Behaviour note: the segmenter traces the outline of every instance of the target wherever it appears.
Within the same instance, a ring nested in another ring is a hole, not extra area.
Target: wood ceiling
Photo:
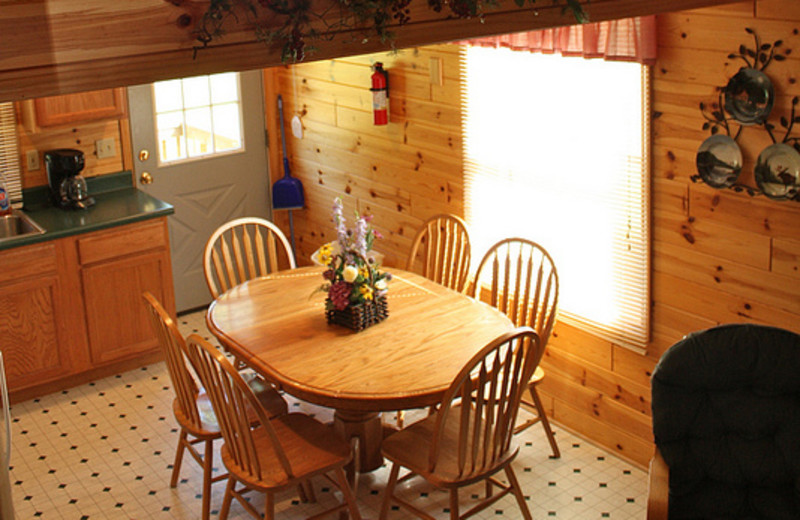
[[[178,77],[231,70],[243,70],[281,65],[279,47],[270,48],[256,40],[251,27],[244,23],[226,27],[226,35],[193,57],[196,40],[191,33],[209,2],[186,0],[127,0],[121,3],[102,0],[42,0],[38,1],[0,0],[0,102],[110,87],[138,84]],[[532,7],[518,8],[508,0],[499,8],[488,12],[483,23],[476,19],[449,19],[428,9],[426,0],[412,0],[410,5],[412,22],[396,29],[396,47],[402,48],[474,37],[565,25],[574,23],[573,14],[562,11],[563,0],[556,6],[549,0],[540,0]],[[585,7],[593,21],[598,21],[696,8],[727,3],[731,0],[591,0]],[[388,48],[374,38],[365,43],[353,42],[353,31],[339,31],[331,39],[314,42],[318,50],[306,59],[323,59],[374,52]],[[323,7],[334,0],[315,0]]]

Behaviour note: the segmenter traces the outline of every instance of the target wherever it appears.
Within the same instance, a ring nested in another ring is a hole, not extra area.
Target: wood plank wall
[[[287,132],[293,174],[304,183],[308,209],[295,213],[298,254],[301,263],[322,243],[333,239],[333,229],[330,223],[330,209],[336,195],[345,201],[345,217],[352,217],[354,210],[375,215],[374,225],[386,238],[379,243],[387,265],[403,266],[416,231],[427,217],[444,212],[463,214],[463,186],[461,168],[459,49],[451,44],[398,51],[395,55],[385,53],[310,63],[278,69],[278,88],[286,100],[286,121],[296,114],[301,115],[306,137],[299,141]],[[377,126],[372,125],[371,63],[382,61],[390,76],[390,125]],[[431,84],[429,69],[432,61],[441,64],[442,85]],[[275,99],[267,99],[267,106],[274,106]],[[279,212],[276,219],[286,219]]]
[[[547,374],[542,393],[553,420],[643,466],[652,454],[649,375],[662,352],[688,332],[728,322],[758,322],[800,331],[800,203],[770,201],[690,182],[697,148],[710,133],[703,131],[699,103],[716,101],[716,87],[723,86],[742,64],[726,57],[743,43],[752,44],[745,27],[754,28],[766,43],[781,39],[794,51],[791,59],[767,68],[778,96],[773,119],[788,113],[791,96],[800,95],[797,74],[800,69],[800,8],[795,0],[754,0],[720,7],[659,15],[659,61],[653,69],[653,190],[652,341],[644,356],[559,323],[543,361]],[[375,225],[387,236],[378,247],[387,253],[387,265],[402,265],[413,235],[424,218],[443,211],[463,215],[458,47],[445,45],[400,51],[395,57],[381,54],[313,63],[278,70],[278,87],[288,101],[287,121],[296,110],[302,117],[306,136],[301,140],[288,137],[293,173],[303,180],[307,196],[307,209],[295,213],[300,263],[321,243],[333,239],[329,211],[334,196],[342,196],[349,214],[354,209],[375,215]],[[384,128],[371,125],[369,64],[383,60],[391,78],[391,123]],[[767,143],[763,129],[747,128],[739,141],[746,159],[742,180],[751,184],[754,159]],[[429,84],[430,60],[440,58],[445,76],[442,86]],[[276,219],[286,229],[286,214],[277,213]]]

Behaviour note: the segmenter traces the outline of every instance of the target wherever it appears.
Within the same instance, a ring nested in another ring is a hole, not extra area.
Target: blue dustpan
[[[304,206],[304,192],[302,184],[298,178],[292,178],[286,148],[286,139],[285,135],[282,98],[279,94],[277,100],[279,113],[283,159],[284,176],[276,181],[272,188],[272,204],[274,209],[302,209]]]

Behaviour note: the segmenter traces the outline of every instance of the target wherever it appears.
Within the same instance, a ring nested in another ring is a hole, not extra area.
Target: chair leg
[[[202,503],[202,520],[208,520],[210,513],[210,505],[212,476],[213,454],[213,440],[209,439],[205,441],[205,446],[203,464],[203,480]]]
[[[393,463],[388,482],[384,491],[384,497],[379,518],[381,520],[386,520],[391,503],[392,498],[397,482],[400,466],[399,464]]]
[[[187,438],[187,430],[181,429],[177,445],[170,485],[171,488],[175,488],[177,485],[184,452],[186,448]]]
[[[397,411],[397,420],[396,424],[399,429],[402,429],[404,425],[404,418],[405,414],[404,410],[401,410]]]
[[[348,483],[346,475],[343,468],[339,467],[334,470],[336,479],[342,492],[344,501],[346,504],[352,520],[361,520],[361,515],[356,503],[356,499]]]
[[[316,503],[316,498],[313,490],[313,486],[310,480],[305,481],[301,482],[297,485],[298,490],[298,494],[300,498],[303,503]]]
[[[267,491],[265,494],[264,520],[274,520],[274,497],[271,492]]]
[[[457,487],[450,490],[450,520],[459,520],[459,506],[458,491]]]
[[[514,495],[525,520],[532,520],[532,518],[520,486],[512,467],[509,465],[505,467],[505,472]]]
[[[226,489],[219,517],[220,520],[227,520],[231,504],[233,497],[233,490],[235,483],[233,478],[229,477],[227,482]]]
[[[535,387],[532,384],[529,388],[530,392],[536,406],[542,424],[553,452],[553,458],[560,458],[560,452],[553,432],[548,419],[542,402]]]

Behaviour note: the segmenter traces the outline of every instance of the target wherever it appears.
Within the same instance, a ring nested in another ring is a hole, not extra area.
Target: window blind
[[[21,180],[20,163],[16,130],[16,121],[13,103],[8,102],[6,103],[0,103],[0,172],[4,176],[6,183],[10,202],[16,206],[22,201],[22,189]]]
[[[619,344],[642,351],[649,340],[649,183],[648,68],[637,63],[611,62],[467,46],[462,53],[463,117],[465,185],[465,215],[469,223],[474,258],[479,258],[498,239],[516,236],[528,238],[545,247],[554,259],[560,278],[559,318]]]

